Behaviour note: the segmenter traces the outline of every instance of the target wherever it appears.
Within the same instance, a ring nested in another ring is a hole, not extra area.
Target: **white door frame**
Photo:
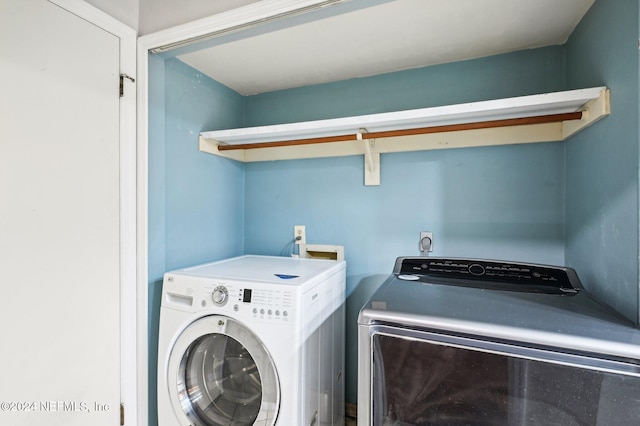
[[[124,405],[126,426],[145,425],[135,413],[140,411],[140,384],[146,381],[146,365],[137,364],[137,328],[132,325],[137,324],[136,287],[136,171],[136,90],[129,80],[125,80],[125,85],[132,85],[124,89],[124,96],[120,98],[120,224],[120,296],[121,382],[121,401]],[[112,34],[120,39],[120,72],[136,79],[136,31],[82,0],[48,0],[69,12]],[[145,372],[144,376],[139,372]]]
[[[148,344],[148,181],[148,154],[149,134],[148,129],[149,95],[148,88],[149,76],[148,57],[149,51],[173,44],[178,44],[214,33],[229,31],[241,27],[248,27],[270,19],[310,10],[321,6],[339,2],[342,0],[264,0],[243,7],[144,36],[138,38],[138,85],[138,134],[137,168],[138,172],[138,219],[137,260],[138,270],[137,274],[138,318],[137,324],[138,346],[138,392],[138,419],[140,425],[148,425]],[[198,141],[196,136],[193,143],[196,150]]]

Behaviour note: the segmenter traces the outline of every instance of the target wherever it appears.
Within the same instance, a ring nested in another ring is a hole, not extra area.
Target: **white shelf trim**
[[[379,153],[390,152],[541,142],[562,141],[610,113],[609,90],[605,87],[590,88],[486,101],[332,119],[204,132],[200,136],[200,150],[206,152],[245,162],[357,155],[365,155],[365,173],[368,177],[369,184],[379,184]],[[367,133],[474,123],[571,113],[583,111],[581,119],[550,123],[532,124],[484,129],[460,130],[443,133],[378,138],[373,144],[366,137]],[[355,142],[333,142],[316,144],[231,150],[219,150],[217,146],[253,144],[334,136],[352,135]]]

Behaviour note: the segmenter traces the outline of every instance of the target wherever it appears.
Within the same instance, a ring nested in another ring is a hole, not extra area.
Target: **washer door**
[[[256,423],[273,426],[276,420],[280,398],[279,385],[275,366],[266,348],[256,335],[241,323],[230,318],[222,316],[207,316],[196,321],[186,328],[177,340],[172,350],[168,367],[168,379],[170,398],[177,416],[186,424],[198,426],[249,426]]]

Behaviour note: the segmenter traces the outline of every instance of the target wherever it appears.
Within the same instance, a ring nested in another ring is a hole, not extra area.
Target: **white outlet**
[[[294,238],[295,244],[306,244],[306,233],[305,226],[303,225],[295,225],[294,228]]]
[[[422,255],[428,255],[428,253],[433,251],[433,233],[429,231],[420,231],[419,249]]]

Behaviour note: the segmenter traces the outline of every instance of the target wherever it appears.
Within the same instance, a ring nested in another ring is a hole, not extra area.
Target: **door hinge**
[[[120,75],[119,95],[121,97],[125,96],[124,95],[124,80],[125,78],[129,80],[133,83],[135,83],[135,79],[132,77],[124,73],[123,73],[121,74]]]
[[[120,405],[120,425],[123,426],[125,425],[124,405],[122,402]]]

